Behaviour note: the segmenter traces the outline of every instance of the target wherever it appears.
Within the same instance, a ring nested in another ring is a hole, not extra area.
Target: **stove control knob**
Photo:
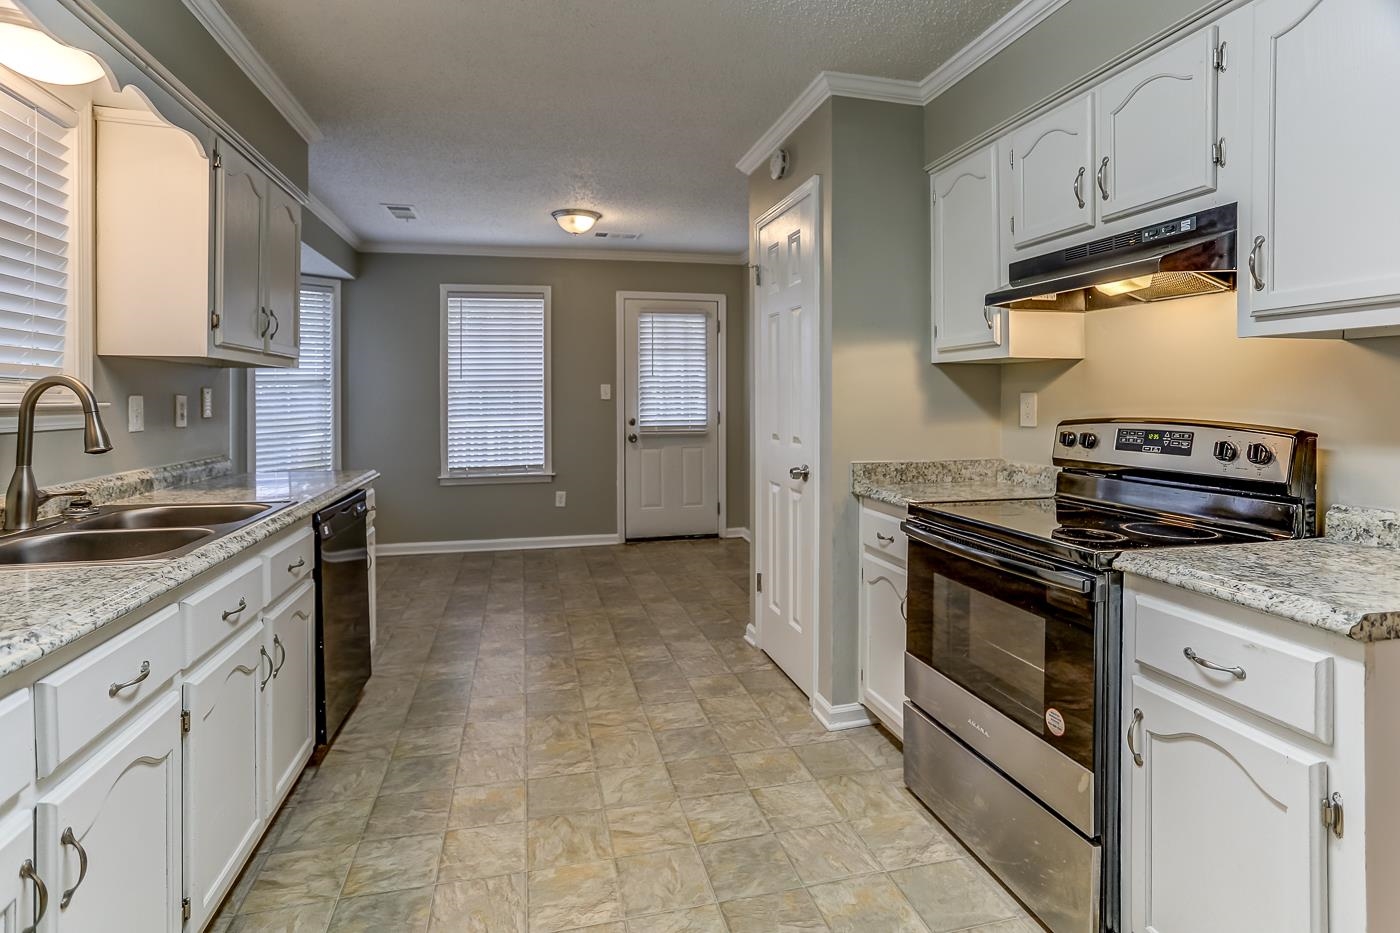
[[[1059,436],[1059,441],[1061,445],[1067,448],[1073,448],[1078,441],[1078,436],[1072,431],[1062,431]]]
[[[1254,443],[1249,445],[1246,451],[1246,457],[1249,462],[1258,466],[1263,466],[1272,462],[1275,457],[1271,449],[1265,445],[1260,443]]]
[[[1214,457],[1219,461],[1226,463],[1234,462],[1237,458],[1239,453],[1237,447],[1230,441],[1222,440],[1216,442],[1214,446],[1213,453]]]
[[[1099,440],[1098,435],[1092,432],[1084,432],[1079,435],[1079,442],[1082,447],[1086,449],[1091,450],[1097,447]]]

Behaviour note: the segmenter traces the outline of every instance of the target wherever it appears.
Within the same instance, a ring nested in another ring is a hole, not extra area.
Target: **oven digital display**
[[[1133,429],[1121,428],[1117,430],[1116,450],[1123,451],[1180,456],[1189,456],[1192,451],[1194,439],[1194,431],[1172,431],[1148,429]]]

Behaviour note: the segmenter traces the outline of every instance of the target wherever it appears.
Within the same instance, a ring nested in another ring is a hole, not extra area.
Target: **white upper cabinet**
[[[1096,91],[1096,158],[1094,162],[1094,197],[1100,201],[1100,220],[1108,221],[1215,191],[1219,139],[1216,134],[1216,29],[1209,28],[1163,50],[1105,82]]]
[[[301,210],[298,202],[276,185],[269,185],[264,234],[265,304],[270,321],[267,337],[267,352],[294,359],[298,356],[300,272]]]
[[[933,299],[934,361],[942,352],[996,347],[1001,341],[999,312],[984,305],[985,295],[1000,285],[1006,271],[1000,261],[1000,225],[998,217],[997,144],[993,143],[972,153],[931,176],[932,295]]]
[[[1395,100],[1400,81],[1400,19],[1395,0],[1259,0],[1253,5],[1252,90],[1252,186],[1247,224],[1241,224],[1240,329],[1247,335],[1347,331],[1400,327],[1400,226],[1394,221],[1395,206],[1400,204],[1400,169],[1392,155],[1400,148],[1400,121],[1395,120]]]
[[[217,208],[215,275],[215,342],[222,346],[261,352],[269,323],[263,289],[266,249],[262,236],[269,197],[268,182],[252,163],[231,149],[220,148],[215,171]]]
[[[1094,158],[1093,128],[1095,95],[1091,93],[1073,99],[1011,132],[1008,160],[1011,189],[1011,217],[1009,221],[1012,243],[1017,249],[1093,228],[1095,223]]]

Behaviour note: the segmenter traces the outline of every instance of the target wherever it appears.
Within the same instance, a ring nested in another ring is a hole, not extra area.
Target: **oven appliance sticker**
[[[1060,737],[1064,735],[1066,731],[1065,721],[1063,715],[1056,709],[1052,707],[1047,709],[1044,718],[1049,731],[1056,737]]]

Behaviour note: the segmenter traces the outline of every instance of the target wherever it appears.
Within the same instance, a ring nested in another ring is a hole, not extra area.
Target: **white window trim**
[[[333,404],[332,444],[332,469],[338,471],[342,468],[342,401],[341,396],[342,342],[342,282],[336,279],[304,275],[299,277],[299,283],[321,287],[329,287],[333,292],[331,389]],[[245,399],[247,416],[246,443],[247,472],[256,472],[256,394],[254,370],[247,371]]]
[[[444,486],[459,485],[488,485],[546,483],[554,481],[552,433],[552,298],[551,285],[486,285],[442,284],[440,288],[440,402],[439,406],[440,464],[439,483]],[[542,295],[544,304],[544,433],[545,462],[543,469],[534,471],[466,472],[450,470],[448,466],[447,437],[448,433],[448,297],[455,293],[504,294],[523,294]]]

